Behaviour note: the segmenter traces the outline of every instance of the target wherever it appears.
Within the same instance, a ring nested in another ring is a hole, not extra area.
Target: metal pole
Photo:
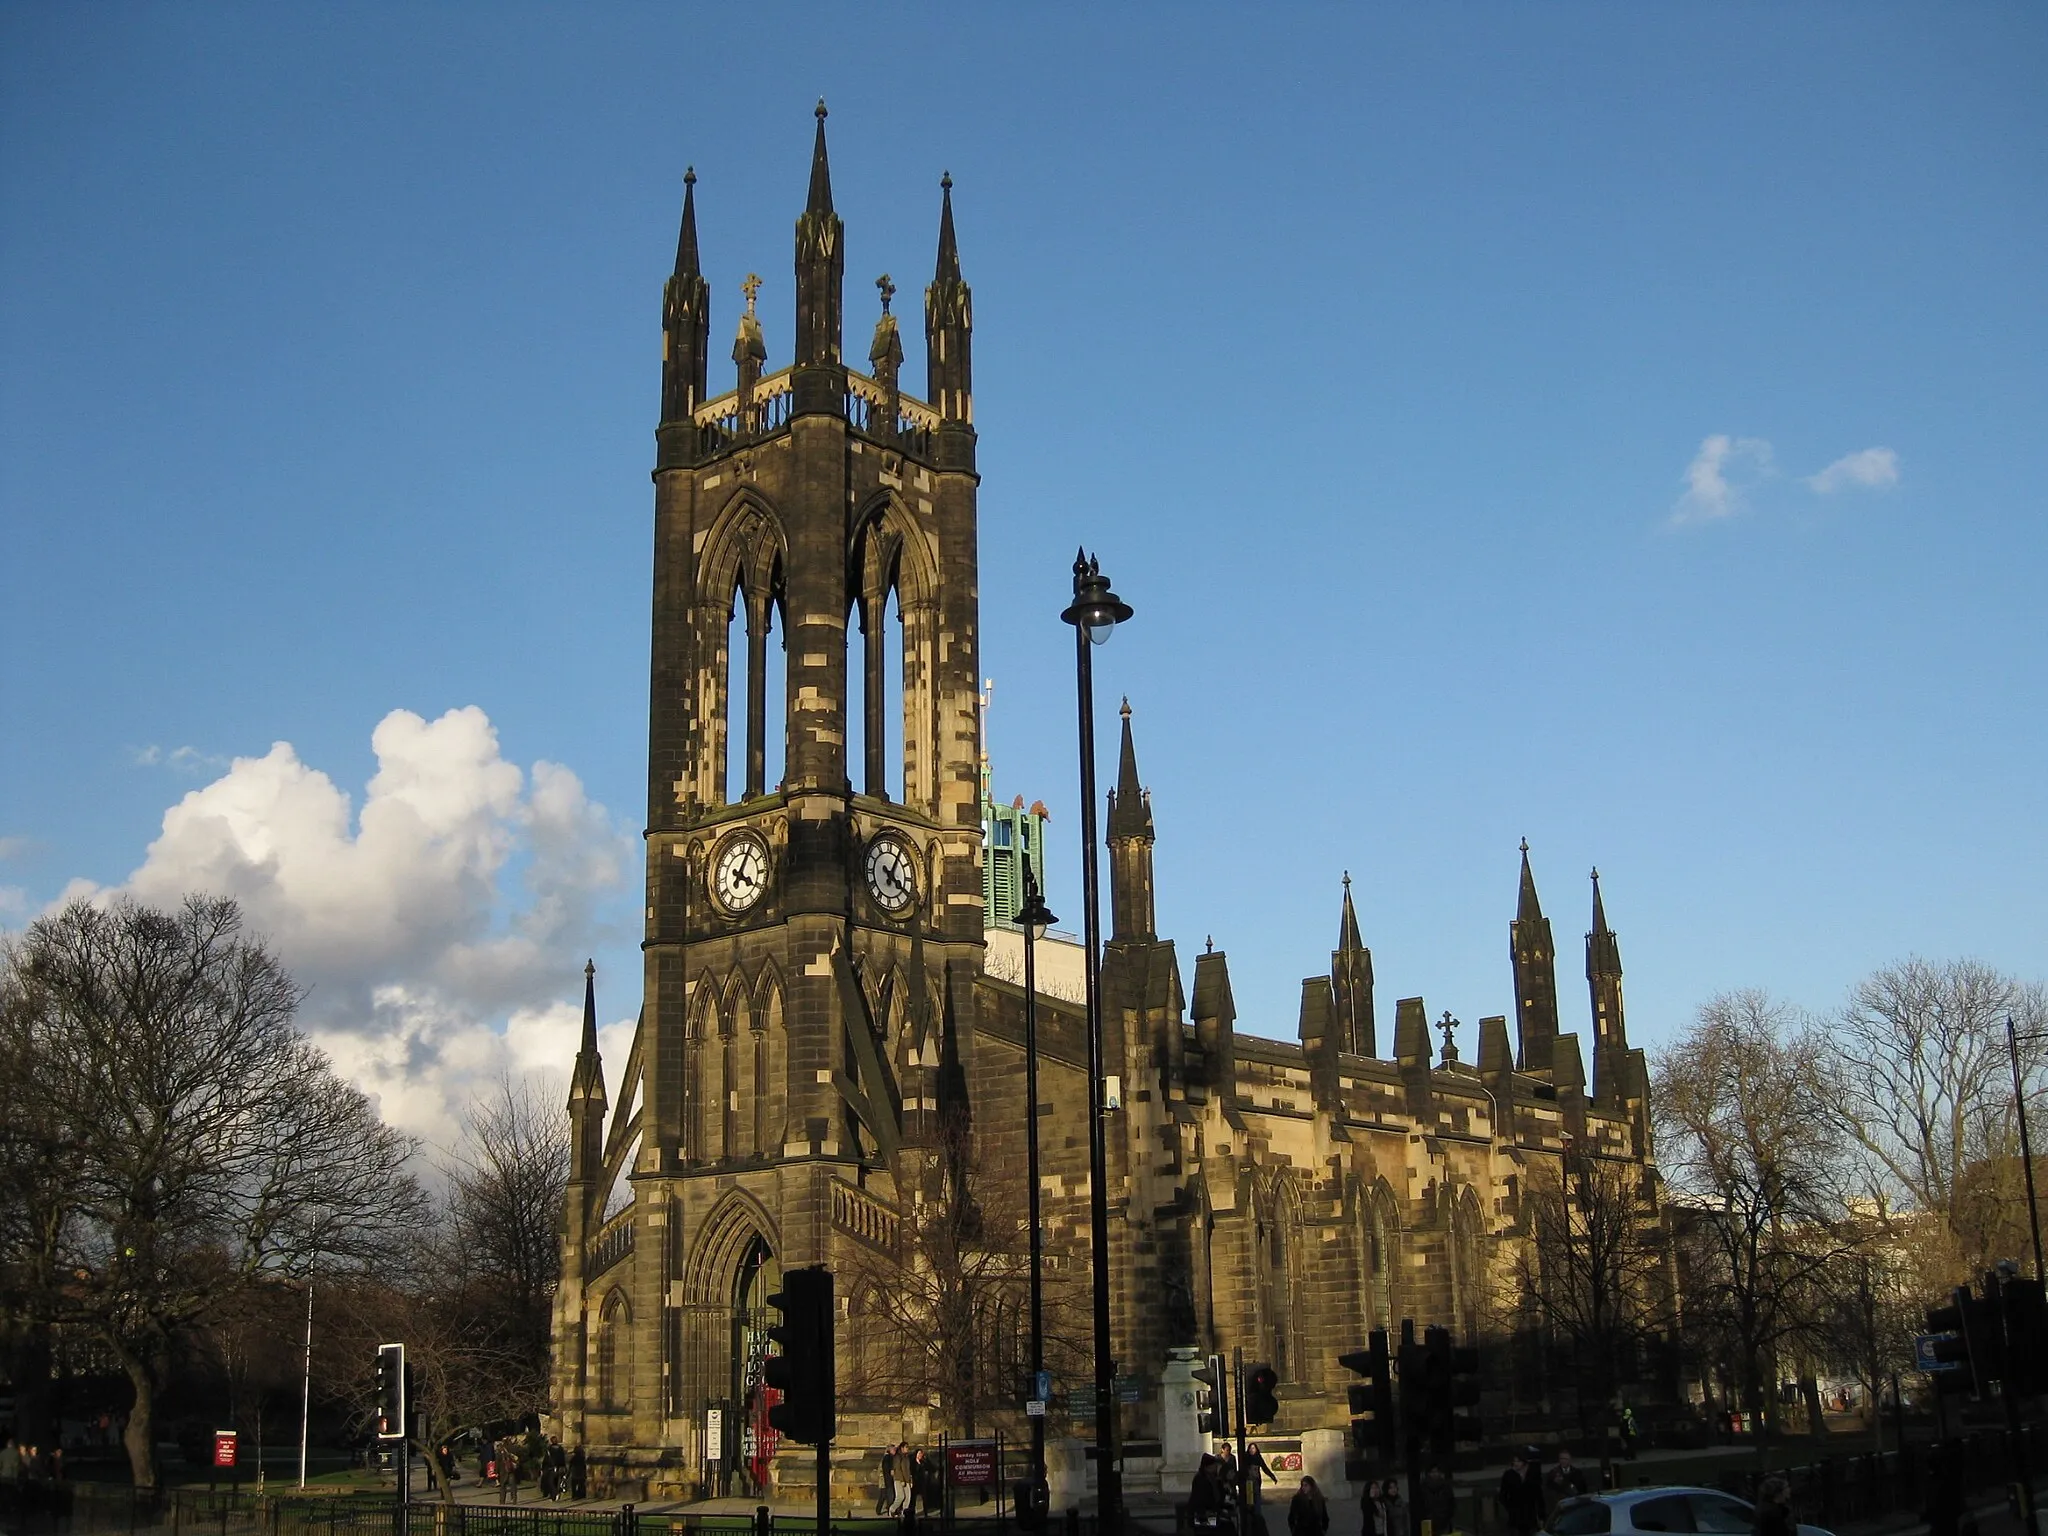
[[[303,1379],[302,1384],[302,1421],[299,1454],[299,1469],[298,1486],[302,1491],[307,1487],[310,1395],[310,1374],[312,1341],[313,1283],[309,1277],[307,1284],[307,1297]]]
[[[2018,1036],[2012,1017],[2008,1014],[2007,1029],[2027,1194],[2035,1265],[2034,1276],[2037,1281],[2048,1280],[2048,1267],[2043,1264],[2043,1248],[2035,1179],[2018,1046]]]
[[[1091,644],[1085,624],[1076,624],[1083,872],[1086,1013],[1090,1100],[1089,1153],[1098,1498],[1098,1525],[1104,1536],[1120,1533],[1122,1509],[1120,1471],[1116,1464],[1114,1362],[1112,1354],[1102,1029],[1099,987],[1100,951],[1096,797]]]
[[[1030,923],[1023,927],[1027,1122],[1027,1164],[1030,1284],[1029,1290],[1032,1382],[1031,1396],[1040,1399],[1043,1368],[1042,1265],[1038,1114],[1037,1023],[1035,972],[1035,943]],[[1031,1474],[1035,1484],[1046,1478],[1044,1405],[1041,1401],[1041,1412],[1031,1419]],[[1026,862],[1027,890],[1033,887]]]
[[[1233,1347],[1233,1399],[1237,1462],[1237,1480],[1238,1526],[1240,1531],[1245,1530],[1247,1505],[1245,1489],[1246,1484],[1247,1438],[1245,1418],[1245,1402],[1242,1346]]]

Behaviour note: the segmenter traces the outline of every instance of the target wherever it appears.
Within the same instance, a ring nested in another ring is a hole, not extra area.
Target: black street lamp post
[[[1022,931],[1024,963],[1028,1205],[1030,1281],[1031,1397],[1038,1405],[1031,1419],[1031,1509],[1041,1516],[1048,1503],[1045,1458],[1045,1410],[1042,1293],[1042,1237],[1040,1201],[1035,943],[1057,920],[1047,907],[1027,858],[1024,867],[1026,894],[1016,919]]]
[[[1115,595],[1095,560],[1080,551],[1073,566],[1073,601],[1060,615],[1076,631],[1083,867],[1086,1020],[1090,1085],[1090,1190],[1098,1507],[1098,1525],[1103,1536],[1118,1536],[1123,1512],[1115,1426],[1115,1362],[1112,1355],[1102,1026],[1099,987],[1100,948],[1095,761],[1091,647],[1105,642],[1116,625],[1131,618],[1133,610]]]

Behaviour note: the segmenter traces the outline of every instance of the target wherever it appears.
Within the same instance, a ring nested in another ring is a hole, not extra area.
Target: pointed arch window
[[[596,1386],[598,1402],[604,1408],[615,1409],[627,1406],[624,1400],[625,1383],[620,1368],[624,1342],[623,1337],[630,1325],[630,1306],[624,1294],[615,1290],[607,1298],[600,1313],[596,1355]]]
[[[911,518],[890,503],[879,503],[867,513],[855,538],[849,574],[849,630],[857,628],[861,637],[858,662],[848,665],[848,777],[867,795],[927,810],[934,809],[936,790],[932,775],[936,729],[930,675],[936,623],[932,576]],[[856,674],[859,679],[859,710],[851,708]]]
[[[780,558],[749,573],[744,566],[736,573],[729,601],[724,655],[726,680],[724,719],[726,757],[721,766],[724,788],[721,798],[729,802],[755,798],[780,785],[786,772],[787,712],[786,607]],[[780,721],[781,729],[770,731],[770,720]]]

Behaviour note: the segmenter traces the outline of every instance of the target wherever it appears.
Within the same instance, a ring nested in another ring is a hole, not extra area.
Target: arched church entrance
[[[764,1383],[764,1364],[769,1345],[767,1330],[778,1315],[767,1302],[781,1287],[781,1269],[767,1215],[757,1202],[735,1190],[706,1221],[684,1267],[684,1310],[690,1337],[683,1398],[676,1406],[708,1429],[708,1414],[716,1409],[721,1417],[718,1464],[727,1490],[751,1494],[763,1488],[775,1444],[767,1419],[771,1393]]]

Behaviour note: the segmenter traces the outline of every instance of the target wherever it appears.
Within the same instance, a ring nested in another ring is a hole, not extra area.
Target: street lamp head
[[[1073,570],[1074,601],[1061,613],[1062,620],[1083,629],[1091,643],[1104,643],[1116,625],[1132,618],[1133,609],[1117,597],[1100,571],[1098,562],[1084,551],[1078,551]]]
[[[1028,885],[1025,898],[1017,913],[1016,920],[1029,940],[1035,941],[1042,938],[1057,919],[1047,907],[1034,881]]]

